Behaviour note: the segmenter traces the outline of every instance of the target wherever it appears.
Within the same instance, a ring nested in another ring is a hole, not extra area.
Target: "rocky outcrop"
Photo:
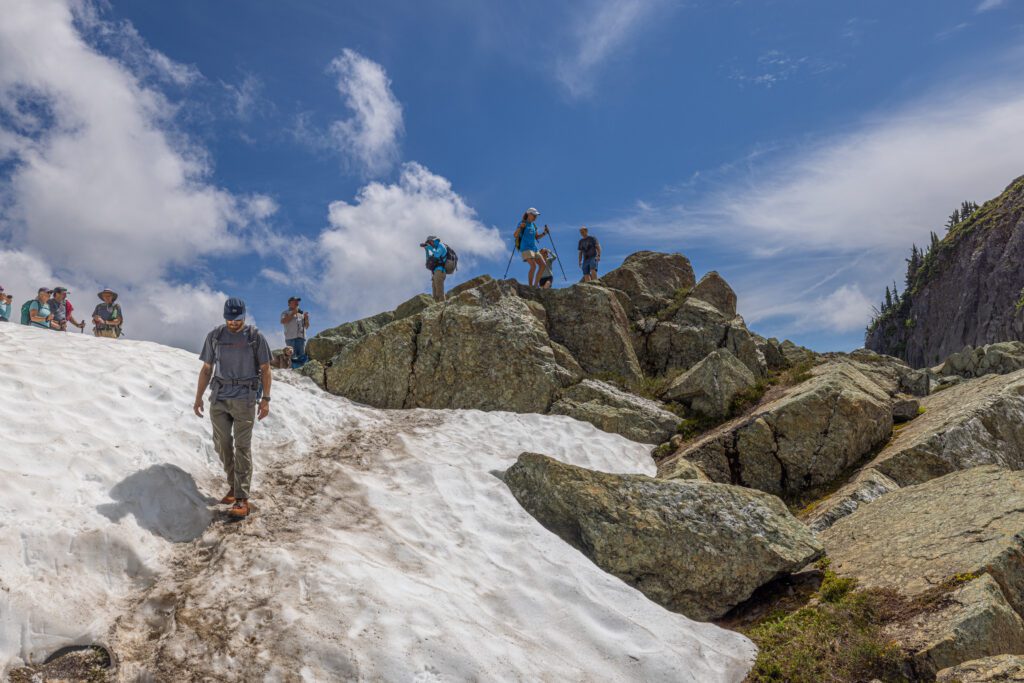
[[[917,417],[921,408],[920,403],[917,399],[904,396],[898,396],[894,399],[892,410],[894,422],[900,423],[907,422]]]
[[[503,477],[515,497],[541,524],[583,552],[599,566],[637,588],[654,601],[701,621],[723,615],[732,607],[751,595],[756,588],[776,577],[801,568],[820,554],[821,547],[813,535],[790,515],[783,504],[773,496],[739,487],[685,480],[663,481],[640,475],[606,474],[564,464],[543,455],[524,453]]]
[[[432,306],[417,314],[388,324],[354,343],[334,358],[326,373],[327,390],[373,406],[389,408],[470,408],[545,413],[561,389],[580,380],[583,373],[566,350],[550,340],[546,330],[542,309],[517,296],[509,296],[507,284],[494,282],[462,293],[442,306]]]
[[[754,336],[746,327],[741,317],[724,314],[706,301],[688,297],[662,318],[646,318],[638,321],[636,343],[642,366],[648,375],[662,375],[681,370],[687,370],[711,353],[720,348],[728,349],[758,378],[766,377],[767,365]]]
[[[632,440],[644,443],[658,444],[669,439],[675,431],[680,419],[677,415],[666,410],[658,402],[643,398],[616,388],[604,382],[587,379],[560,392],[559,397],[551,406],[550,413],[570,416],[590,423],[605,431],[620,434]]]
[[[744,365],[727,349],[717,349],[672,381],[661,396],[663,400],[681,403],[691,410],[710,417],[723,418],[730,414],[733,400],[739,393],[754,386],[758,382],[751,371]]]
[[[939,371],[939,375],[953,375],[967,378],[978,377],[989,374],[1008,374],[1024,369],[1024,343],[1017,341],[994,343],[980,348],[968,347],[948,357]]]
[[[715,271],[710,271],[702,277],[700,281],[696,284],[690,294],[692,298],[706,302],[722,313],[731,317],[736,315],[737,298],[735,293],[725,280]]]
[[[302,375],[308,377],[314,381],[321,389],[326,389],[325,367],[319,360],[310,360],[297,370]]]
[[[694,272],[688,259],[680,254],[669,254],[646,251],[641,251],[628,256],[621,266],[600,277],[601,284],[623,291],[629,298],[634,309],[642,315],[651,314],[669,305],[681,290],[685,291],[693,288],[695,283]]]
[[[1024,656],[1004,654],[965,662],[939,671],[936,679],[937,683],[1024,683]]]
[[[868,466],[858,473],[852,481],[801,515],[807,525],[815,532],[823,531],[864,504],[869,503],[899,488],[898,484],[877,470]]]
[[[862,374],[852,363],[834,360],[815,369],[812,378],[787,390],[782,396],[759,406],[747,416],[725,424],[686,446],[660,466],[664,470],[678,457],[694,463],[714,481],[752,487],[791,499],[798,499],[808,492],[828,487],[887,439],[892,427],[890,398],[880,387]]]
[[[856,578],[862,587],[892,590],[911,600],[931,596],[948,587],[948,595],[942,596],[948,608],[923,612],[916,623],[899,625],[893,632],[914,655],[916,666],[925,674],[971,659],[1006,652],[1024,652],[1024,625],[1019,616],[1024,608],[1024,473],[985,465],[893,491],[835,523],[821,534],[833,569],[840,575]]]
[[[389,311],[321,331],[307,342],[306,353],[312,359],[327,364],[336,356],[362,338],[392,322],[406,318],[417,313],[434,303],[432,298],[424,294],[420,294],[402,303],[393,311]]]
[[[914,275],[909,292],[905,293],[900,303],[881,317],[867,335],[866,346],[877,351],[902,358],[915,367],[937,364],[944,358],[968,345],[977,346],[1003,341],[1024,340],[1024,311],[1019,303],[1024,285],[1024,270],[1019,266],[1024,260],[1024,181],[1024,177],[1017,179],[998,197],[986,203],[968,219],[948,232]]]

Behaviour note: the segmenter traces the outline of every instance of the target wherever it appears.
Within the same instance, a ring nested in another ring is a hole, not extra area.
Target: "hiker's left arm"
[[[271,387],[272,379],[271,367],[269,363],[265,363],[260,366],[260,373],[263,390],[263,396],[266,397],[260,400],[258,411],[258,419],[261,420],[268,416],[270,409],[270,403],[269,399]]]

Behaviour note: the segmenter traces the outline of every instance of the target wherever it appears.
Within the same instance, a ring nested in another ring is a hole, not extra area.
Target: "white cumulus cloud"
[[[326,272],[322,279],[324,288],[330,296],[325,303],[336,312],[348,315],[363,315],[393,308],[397,302],[429,287],[429,273],[424,267],[424,250],[418,246],[428,235],[436,235],[458,251],[461,271],[467,269],[474,257],[491,258],[503,253],[504,245],[496,228],[483,225],[472,208],[455,192],[447,179],[414,162],[403,164],[398,181],[393,184],[371,182],[361,189],[354,202],[336,201],[329,206],[329,228],[320,236],[320,248],[326,261]]]
[[[336,147],[368,176],[378,175],[389,170],[399,158],[399,141],[404,129],[402,107],[391,91],[391,83],[384,68],[379,64],[350,49],[346,49],[330,65],[331,72],[337,75],[337,87],[351,113],[348,119],[336,121],[330,126],[330,134]]]

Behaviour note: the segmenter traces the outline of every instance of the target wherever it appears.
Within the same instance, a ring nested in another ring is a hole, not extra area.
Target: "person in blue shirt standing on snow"
[[[428,236],[426,240],[419,245],[425,249],[427,260],[427,266],[432,272],[432,295],[436,302],[445,302],[444,283],[447,275],[446,266],[448,255],[448,248],[437,236]]]
[[[528,278],[528,286],[538,286],[541,274],[545,268],[545,261],[539,250],[538,240],[549,232],[546,226],[543,232],[538,233],[535,221],[540,214],[536,208],[529,208],[524,214],[515,234],[517,248],[519,249],[524,262],[528,263],[530,267]]]
[[[3,287],[0,285],[0,322],[8,322],[10,319],[10,315],[12,296],[6,294]]]

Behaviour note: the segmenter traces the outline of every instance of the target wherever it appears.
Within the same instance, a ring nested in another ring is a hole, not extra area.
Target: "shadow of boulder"
[[[199,537],[212,521],[212,513],[207,507],[210,501],[200,493],[192,476],[177,466],[164,463],[133,473],[117,484],[110,490],[110,496],[115,502],[97,506],[98,511],[115,523],[128,514],[133,515],[138,525],[146,530],[172,542],[186,542]]]

